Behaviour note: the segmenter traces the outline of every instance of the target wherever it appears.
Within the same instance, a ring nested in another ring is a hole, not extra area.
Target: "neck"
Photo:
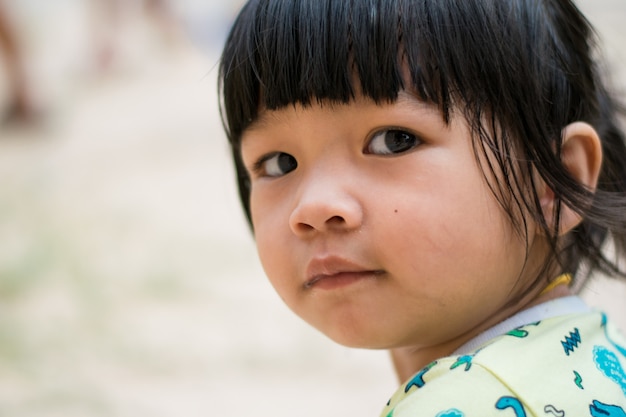
[[[539,295],[535,295],[525,302],[520,303],[514,307],[504,310],[493,318],[485,322],[463,335],[450,341],[435,346],[423,347],[424,346],[417,347],[411,346],[395,348],[390,350],[392,360],[395,371],[400,383],[404,382],[417,372],[436,359],[450,355],[461,346],[480,334],[507,318],[512,316],[521,311],[554,299],[573,295],[568,287],[564,285],[559,285]]]

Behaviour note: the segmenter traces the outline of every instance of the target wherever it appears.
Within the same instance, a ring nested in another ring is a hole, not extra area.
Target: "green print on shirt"
[[[524,329],[524,327],[533,326],[539,326],[541,322],[542,321],[538,321],[534,323],[529,323],[529,324],[512,330],[507,333],[506,334],[513,337],[520,338],[524,338],[528,337],[529,333],[528,331]]]
[[[521,329],[514,329],[507,333],[507,335],[519,338],[524,338],[528,336],[528,331]]]
[[[582,385],[582,381],[583,381],[582,377],[577,371],[573,371],[575,375],[574,383],[575,381],[575,383],[579,388],[584,390],[584,388]]]

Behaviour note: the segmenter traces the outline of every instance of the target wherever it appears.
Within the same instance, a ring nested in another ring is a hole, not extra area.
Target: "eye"
[[[379,132],[374,135],[366,146],[366,152],[371,154],[382,155],[391,155],[405,152],[415,147],[421,143],[421,140],[415,135],[406,131],[398,129],[387,129]]]
[[[255,164],[254,171],[258,172],[260,176],[273,177],[280,177],[296,169],[298,164],[294,157],[286,153],[280,152],[268,155],[262,158]]]

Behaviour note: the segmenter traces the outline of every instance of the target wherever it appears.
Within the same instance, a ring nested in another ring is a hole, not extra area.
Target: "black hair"
[[[260,109],[278,109],[295,104],[309,105],[314,102],[349,103],[358,91],[378,103],[394,101],[401,90],[408,90],[424,101],[438,106],[446,123],[457,110],[469,122],[478,161],[481,153],[492,155],[496,163],[485,166],[485,175],[503,178],[490,187],[518,231],[525,234],[528,216],[538,223],[550,240],[553,254],[563,272],[575,273],[584,265],[587,272],[601,271],[608,274],[626,276],[618,261],[607,256],[603,246],[610,239],[621,256],[626,249],[626,144],[618,123],[622,110],[602,78],[593,29],[571,0],[251,0],[245,5],[234,24],[223,51],[219,73],[222,117],[234,158],[241,201],[249,221],[249,179],[240,154],[241,134],[257,119]],[[574,180],[560,160],[563,128],[576,120],[590,123],[601,137],[604,159],[596,192],[592,192]],[[556,199],[580,214],[584,221],[564,238],[558,236],[560,209],[556,208],[553,228],[544,218],[536,191],[537,174],[554,191]]]

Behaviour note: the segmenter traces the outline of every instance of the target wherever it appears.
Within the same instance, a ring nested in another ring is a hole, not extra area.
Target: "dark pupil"
[[[291,155],[283,153],[278,156],[278,165],[282,172],[289,172],[293,170],[297,167],[297,161]]]
[[[401,152],[410,149],[415,143],[415,137],[405,132],[398,130],[391,130],[386,133],[385,138],[385,143],[388,148],[392,152]]]

